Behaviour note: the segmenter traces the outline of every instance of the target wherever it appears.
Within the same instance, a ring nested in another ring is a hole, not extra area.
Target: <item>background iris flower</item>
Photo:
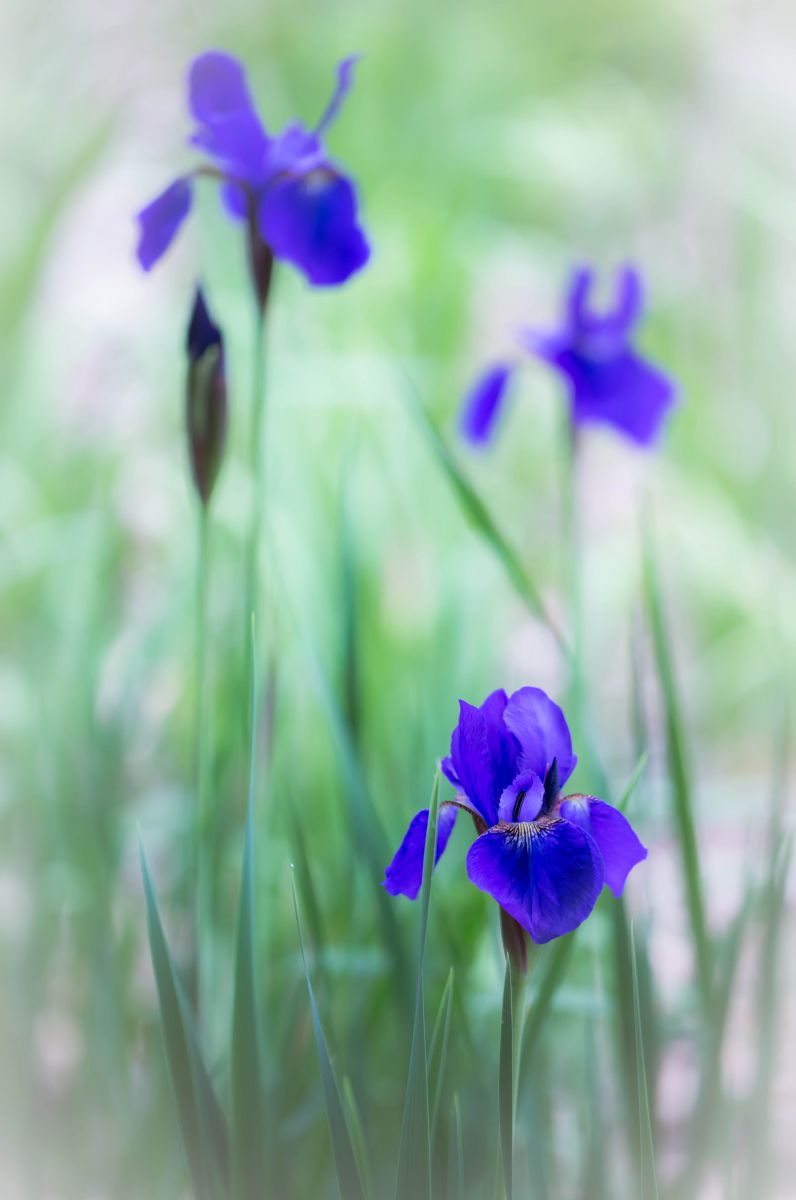
[[[583,266],[573,271],[566,295],[561,329],[549,335],[525,330],[521,336],[523,347],[559,372],[567,382],[573,427],[595,422],[609,424],[642,447],[654,442],[675,396],[674,384],[664,373],[644,360],[630,343],[643,311],[643,293],[639,273],[630,266],[619,272],[614,306],[606,312],[595,312],[589,303],[594,273]],[[493,435],[516,364],[504,363],[489,368],[478,380],[464,401],[461,417],[461,432],[473,446],[485,445]]]
[[[255,110],[242,65],[232,56],[212,50],[194,59],[188,75],[188,105],[197,126],[189,142],[207,155],[207,163],[177,179],[138,214],[140,233],[137,254],[141,266],[148,271],[164,255],[190,211],[195,177],[206,174],[220,181],[224,206],[231,218],[248,221],[250,230],[257,234],[273,256],[291,263],[315,286],[334,286],[344,282],[367,262],[371,250],[358,222],[356,190],[352,181],[331,161],[322,139],[335,117],[352,82],[356,55],[345,59],[339,64],[337,87],[318,125],[312,131],[292,122],[278,136],[269,135]]]
[[[457,790],[456,800],[445,803],[440,810],[435,860],[445,851],[459,808],[471,813],[478,835],[467,856],[467,871],[472,883],[489,894],[540,944],[574,930],[591,913],[604,883],[619,897],[631,869],[648,853],[621,812],[596,797],[575,794],[562,798],[559,793],[577,765],[564,712],[539,688],[524,687],[508,698],[503,690],[493,692],[479,708],[460,700],[460,718],[451,738],[451,755],[442,761],[442,771]],[[414,900],[420,889],[428,809],[417,813],[385,874],[384,886],[392,895],[403,894]]]

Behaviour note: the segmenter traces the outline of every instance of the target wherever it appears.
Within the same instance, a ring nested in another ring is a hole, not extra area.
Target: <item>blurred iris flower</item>
[[[266,131],[253,104],[242,65],[234,57],[219,51],[209,51],[194,59],[188,74],[188,105],[197,126],[189,142],[207,156],[206,163],[177,179],[138,214],[140,235],[136,254],[142,267],[149,271],[168,249],[190,211],[196,176],[209,176],[219,181],[224,205],[232,219],[248,221],[250,232],[258,235],[272,256],[292,263],[315,286],[338,286],[366,264],[371,250],[358,223],[355,184],[340,171],[329,156],[322,141],[352,83],[356,55],[340,62],[336,89],[318,125],[311,131],[294,122],[274,137]]]
[[[442,761],[442,771],[457,791],[455,799],[440,805],[435,861],[444,853],[460,808],[471,814],[478,834],[466,857],[469,880],[488,894],[540,944],[572,931],[589,916],[605,882],[616,896],[621,895],[629,871],[648,854],[623,814],[597,797],[575,794],[561,798],[560,791],[577,763],[564,713],[540,688],[524,687],[508,698],[503,690],[493,692],[479,708],[460,700],[460,718],[451,738],[451,754]],[[428,809],[416,813],[385,875],[384,885],[391,894],[416,898],[421,885]]]
[[[655,442],[665,416],[675,397],[674,384],[664,373],[644,360],[633,347],[632,338],[643,312],[643,292],[640,276],[634,268],[626,267],[619,273],[615,302],[609,311],[595,312],[590,303],[594,272],[582,266],[573,272],[568,286],[561,328],[552,334],[540,334],[526,329],[520,335],[521,346],[563,375],[568,388],[572,423],[575,428],[587,423],[608,423],[640,446],[649,446]],[[461,414],[461,433],[474,447],[487,444],[494,433],[516,364],[502,362],[483,373],[466,397]]]

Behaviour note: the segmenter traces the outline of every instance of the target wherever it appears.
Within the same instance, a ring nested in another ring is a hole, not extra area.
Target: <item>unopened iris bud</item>
[[[186,394],[187,403],[186,418],[190,462],[193,479],[203,505],[207,506],[221,465],[226,441],[228,416],[222,333],[211,318],[201,288],[197,287],[187,338],[189,363]]]

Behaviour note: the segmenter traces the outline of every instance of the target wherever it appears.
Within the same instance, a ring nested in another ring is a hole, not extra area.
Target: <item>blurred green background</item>
[[[475,458],[455,442],[456,407],[475,369],[508,347],[516,325],[554,323],[567,269],[583,258],[607,270],[630,258],[643,267],[651,302],[641,344],[680,381],[681,398],[658,456],[641,456],[607,432],[589,432],[583,447],[585,658],[597,746],[617,794],[634,768],[631,646],[638,648],[651,759],[632,811],[651,858],[632,878],[628,904],[647,932],[661,1042],[655,1082],[659,1177],[679,1180],[697,1084],[692,971],[668,801],[660,695],[640,617],[639,517],[648,496],[696,783],[698,832],[711,927],[726,930],[748,877],[763,861],[772,760],[796,666],[796,344],[794,338],[796,115],[792,82],[796,11],[784,4],[438,0],[143,5],[6,1],[0,79],[4,182],[0,227],[0,496],[0,1191],[4,1197],[95,1200],[188,1195],[160,1038],[136,854],[137,825],[150,854],[175,954],[186,943],[186,849],[191,830],[195,515],[183,441],[183,340],[195,278],[201,274],[229,343],[232,443],[214,502],[209,655],[213,681],[214,895],[218,992],[207,1042],[220,1074],[230,1003],[229,958],[241,856],[246,764],[240,654],[241,560],[249,494],[246,470],[251,319],[242,243],[209,190],[177,246],[149,278],[134,263],[134,212],[188,163],[184,68],[198,50],[217,45],[242,56],[268,127],[321,114],[339,57],[363,51],[356,83],[329,143],[359,183],[374,254],[370,268],[339,293],[313,292],[290,270],[279,271],[268,328],[266,615],[275,658],[272,778],[257,801],[260,961],[273,1085],[280,1098],[281,1196],[336,1194],[291,904],[289,863],[307,851],[301,880],[319,996],[339,1075],[349,1077],[363,1118],[377,1195],[391,1195],[410,1026],[386,951],[385,908],[352,826],[352,795],[365,786],[389,857],[411,814],[425,802],[461,696],[479,703],[491,688],[537,684],[563,699],[568,679],[552,638],[524,610],[494,558],[466,521],[407,403],[414,386],[499,526],[563,620],[569,565],[561,531],[566,409],[556,381],[529,364],[493,451]],[[608,903],[579,942],[537,1051],[524,1114],[544,1139],[546,1159],[524,1167],[537,1196],[636,1196],[614,1067]],[[486,1195],[498,1134],[494,1086],[502,970],[496,911],[464,878],[465,830],[459,829],[435,881],[426,983],[431,1023],[451,964],[456,986],[443,1111],[460,1095],[473,1196]],[[777,1027],[764,1166],[755,1192],[719,1140],[694,1196],[791,1195],[796,1084],[792,1011]],[[756,991],[765,932],[752,929],[738,971],[721,1063],[726,1135],[754,1092],[762,1018]],[[787,918],[770,1021],[792,985],[793,924]],[[391,900],[401,945],[414,963],[417,910]]]

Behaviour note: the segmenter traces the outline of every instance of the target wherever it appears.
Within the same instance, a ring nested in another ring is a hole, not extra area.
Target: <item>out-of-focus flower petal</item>
[[[572,931],[591,913],[603,884],[603,861],[595,843],[590,836],[570,822],[553,818],[534,823],[496,825],[475,840],[467,855],[467,873],[475,885],[488,893],[529,932],[534,942],[543,943]]]
[[[663,372],[647,363],[631,350],[606,361],[590,361],[571,351],[563,350],[555,358],[553,363],[569,380],[573,420],[577,424],[601,422],[611,424],[639,445],[646,447],[655,443],[666,415],[676,396],[674,384]]]
[[[370,249],[357,220],[356,194],[351,182],[327,166],[297,177],[287,176],[268,189],[260,203],[259,218],[262,236],[277,257],[287,260],[300,269],[314,286],[337,286],[364,266],[369,257]]]
[[[497,801],[498,795],[489,750],[486,718],[481,710],[460,699],[460,712],[459,721],[451,736],[451,758],[454,770],[466,797],[481,815],[487,825],[492,825],[497,819]]]
[[[335,90],[317,126],[317,133],[322,134],[336,118],[342,103],[353,82],[354,68],[361,57],[361,54],[354,54],[345,58],[338,64],[337,73],[337,82]]]
[[[565,820],[573,823],[590,835],[597,845],[604,862],[605,883],[618,898],[621,894],[627,877],[632,868],[647,857],[647,851],[622,813],[607,803],[595,797],[582,795],[574,795],[564,799],[560,806],[560,816]]]
[[[460,430],[463,437],[474,447],[483,447],[489,442],[495,430],[514,368],[507,364],[500,364],[490,368],[480,376],[464,400],[460,417]]]
[[[138,214],[139,234],[137,257],[142,268],[147,272],[155,265],[168,249],[190,211],[192,200],[192,185],[190,179],[178,178]]]
[[[504,716],[505,724],[517,740],[521,751],[519,763],[521,770],[536,773],[543,781],[555,758],[557,765],[559,786],[563,786],[572,774],[577,762],[577,757],[573,752],[570,732],[562,710],[540,688],[526,687],[514,693],[509,699]]]
[[[402,894],[413,900],[417,897],[422,883],[423,865],[426,836],[428,827],[429,809],[423,809],[414,816],[392,861],[385,871],[383,886],[392,895]],[[447,804],[439,808],[435,854],[435,866],[445,849],[456,821],[457,808]]]
[[[502,793],[499,802],[499,820],[505,822],[526,822],[534,820],[540,813],[544,797],[544,783],[534,772],[521,772]]]
[[[209,51],[196,58],[190,66],[188,81],[189,108],[200,127],[192,137],[192,143],[244,178],[254,182],[260,174],[269,140],[258,116],[249,92],[244,69],[237,59],[221,51]]]

